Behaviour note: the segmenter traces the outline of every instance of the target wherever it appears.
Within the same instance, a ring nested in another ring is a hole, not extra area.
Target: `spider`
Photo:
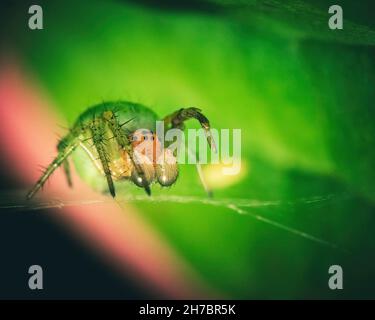
[[[116,196],[114,180],[129,180],[139,187],[143,188],[147,194],[151,195],[150,185],[156,181],[163,187],[171,186],[178,179],[178,167],[176,157],[167,147],[163,148],[155,132],[155,128],[158,117],[151,109],[140,104],[125,101],[105,102],[91,107],[81,114],[67,135],[60,140],[57,146],[58,154],[54,160],[50,163],[34,186],[27,195],[28,200],[32,198],[43,186],[56,169],[62,165],[67,179],[68,185],[72,188],[72,183],[68,158],[78,147],[83,148],[98,170],[105,176],[110,194],[114,197]],[[164,129],[174,128],[183,130],[185,121],[192,118],[197,119],[204,130],[209,146],[214,149],[209,120],[202,114],[200,109],[191,107],[192,108],[182,108],[163,118]],[[150,147],[142,152],[137,152],[137,147],[141,142]],[[206,190],[210,195],[202,176],[199,165],[196,165],[202,182]],[[163,161],[157,161],[161,155],[165,156]]]

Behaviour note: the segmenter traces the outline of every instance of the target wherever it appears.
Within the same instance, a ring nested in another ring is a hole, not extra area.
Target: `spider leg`
[[[192,107],[188,108],[183,108],[171,114],[166,116],[163,121],[165,125],[169,126],[170,125],[174,128],[178,128],[182,130],[184,129],[184,122],[192,118],[194,118],[198,120],[206,135],[207,141],[211,149],[216,152],[216,145],[211,133],[209,120],[202,114],[200,109]]]
[[[69,187],[72,187],[72,180],[71,176],[69,160],[67,159],[66,158],[63,162],[63,167],[64,171],[67,181]],[[57,150],[58,148],[58,152],[62,152],[66,145],[65,139],[63,139],[58,143]]]
[[[48,179],[53,173],[68,157],[76,148],[78,145],[78,139],[73,138],[70,134],[64,138],[64,147],[61,147],[61,151],[60,149],[55,159],[51,162],[34,186],[27,195],[27,199],[31,199],[43,186]]]
[[[200,123],[205,132],[208,143],[212,150],[216,152],[216,145],[211,133],[209,120],[202,114],[200,109],[191,107],[192,108],[181,109],[171,114],[166,116],[163,121],[166,127],[178,128],[182,130],[184,129],[184,122],[192,118],[197,119]],[[212,190],[208,186],[203,175],[202,168],[200,163],[196,163],[196,168],[201,182],[208,196],[211,197],[213,196]],[[191,155],[192,150],[188,148],[188,151]]]
[[[141,166],[136,162],[134,158],[134,154],[132,146],[129,140],[124,131],[121,129],[124,124],[120,124],[117,119],[115,115],[112,111],[107,111],[103,113],[103,119],[107,121],[109,127],[119,146],[125,150],[129,156],[136,170],[138,175],[141,179],[143,188],[148,195],[151,195],[151,190],[146,178],[145,179],[145,174]]]
[[[105,129],[105,122],[103,122],[101,118],[95,118],[90,126],[90,130],[92,134],[92,139],[95,147],[98,153],[102,166],[108,185],[109,191],[113,198],[116,194],[111,172],[109,165],[110,161],[109,155],[106,150]]]
[[[68,186],[71,187],[73,186],[71,175],[70,168],[70,164],[68,159],[66,159],[63,163],[63,167],[65,175],[67,179]]]
[[[213,193],[211,189],[208,185],[206,181],[203,173],[201,164],[198,162],[196,162],[196,167],[200,181],[205,191],[206,192],[208,197],[211,198],[213,197]],[[188,147],[188,152],[191,154],[193,154],[192,150],[189,148]]]

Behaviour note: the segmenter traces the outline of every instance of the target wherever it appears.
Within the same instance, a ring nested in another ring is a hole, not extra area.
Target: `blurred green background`
[[[197,106],[203,109],[215,128],[240,128],[242,132],[242,153],[244,172],[238,182],[215,190],[215,199],[255,199],[260,205],[241,207],[247,213],[241,215],[223,205],[214,206],[201,203],[178,204],[172,201],[156,204],[152,202],[136,203],[143,216],[153,224],[210,285],[230,298],[375,298],[375,243],[374,238],[375,216],[375,131],[374,112],[375,56],[374,5],[369,1],[334,1],[344,7],[344,30],[332,31],[327,28],[329,1],[258,1],[210,0],[206,1],[136,1],[39,1],[44,11],[44,30],[29,32],[24,15],[29,4],[7,7],[13,19],[1,19],[2,31],[11,30],[4,38],[9,46],[22,58],[27,68],[42,85],[63,119],[70,124],[89,106],[102,101],[124,99],[148,105],[162,117],[182,106]],[[155,187],[154,194],[206,197],[193,166],[183,165],[177,185],[164,191]],[[328,267],[337,263],[344,268],[344,290],[331,291],[328,287]],[[260,216],[335,244],[338,249],[317,242],[256,218]],[[142,194],[135,186],[130,192]],[[275,205],[266,205],[267,201],[277,201]]]

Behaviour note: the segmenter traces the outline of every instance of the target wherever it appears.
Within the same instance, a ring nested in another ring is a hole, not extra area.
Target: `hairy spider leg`
[[[64,171],[67,181],[69,187],[72,187],[72,181],[70,168],[70,164],[68,158],[66,158],[63,162],[63,167]],[[57,147],[58,152],[62,152],[67,145],[66,138],[64,138],[60,140]]]
[[[206,135],[207,141],[211,149],[216,153],[216,145],[211,133],[209,120],[202,114],[200,109],[192,107],[188,108],[183,108],[171,114],[166,116],[163,120],[165,125],[171,124],[172,128],[178,128],[182,130],[184,129],[184,122],[190,119],[194,118],[198,120]]]
[[[119,146],[125,150],[129,156],[137,173],[141,179],[143,187],[146,193],[150,196],[151,194],[151,190],[146,178],[144,172],[142,168],[134,159],[134,154],[132,146],[125,132],[121,127],[125,124],[120,124],[115,114],[111,111],[105,111],[103,114],[103,118],[109,123],[109,127],[117,142]]]
[[[79,142],[78,138],[74,138],[72,134],[68,134],[63,140],[65,140],[64,145],[58,153],[56,157],[50,164],[46,169],[43,174],[39,179],[34,186],[27,195],[27,199],[31,199],[43,186],[48,179],[53,173],[68,157],[76,148],[78,146]]]
[[[94,118],[94,119],[90,125],[90,129],[92,136],[93,143],[98,153],[100,162],[101,162],[102,166],[107,182],[110,193],[114,198],[116,194],[111,172],[109,165],[110,161],[109,155],[106,151],[106,147],[105,128],[106,123],[100,118]]]
[[[205,132],[208,144],[213,151],[216,152],[216,145],[211,133],[209,120],[202,114],[200,109],[192,107],[188,108],[183,108],[171,114],[166,116],[163,120],[166,127],[170,126],[173,128],[177,128],[183,130],[184,128],[184,122],[188,120],[193,118],[197,119],[200,123]],[[213,196],[212,190],[208,186],[204,178],[202,170],[200,163],[196,163],[196,168],[201,182],[208,196],[211,197]],[[190,153],[192,152],[189,148],[188,152]]]

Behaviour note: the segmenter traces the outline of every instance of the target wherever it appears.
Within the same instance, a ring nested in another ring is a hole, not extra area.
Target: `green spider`
[[[175,183],[178,177],[178,167],[176,158],[167,147],[163,148],[158,138],[154,132],[158,117],[152,110],[140,104],[123,101],[117,102],[107,102],[91,107],[81,114],[68,134],[61,139],[57,145],[58,155],[48,166],[34,186],[27,195],[28,199],[32,198],[43,186],[56,169],[62,165],[69,185],[72,186],[68,157],[79,147],[85,151],[97,168],[106,178],[110,194],[115,198],[114,180],[130,180],[139,187],[144,188],[147,194],[151,195],[150,185],[156,181],[162,186],[169,186]],[[206,134],[209,145],[214,149],[209,120],[196,108],[183,108],[167,116],[163,120],[165,130],[172,128],[184,130],[184,121],[193,118],[198,119]],[[148,143],[150,147],[147,152],[141,153],[135,151],[139,143]],[[198,171],[204,187],[208,191],[203,179],[198,165]],[[164,161],[157,161],[162,154]]]

